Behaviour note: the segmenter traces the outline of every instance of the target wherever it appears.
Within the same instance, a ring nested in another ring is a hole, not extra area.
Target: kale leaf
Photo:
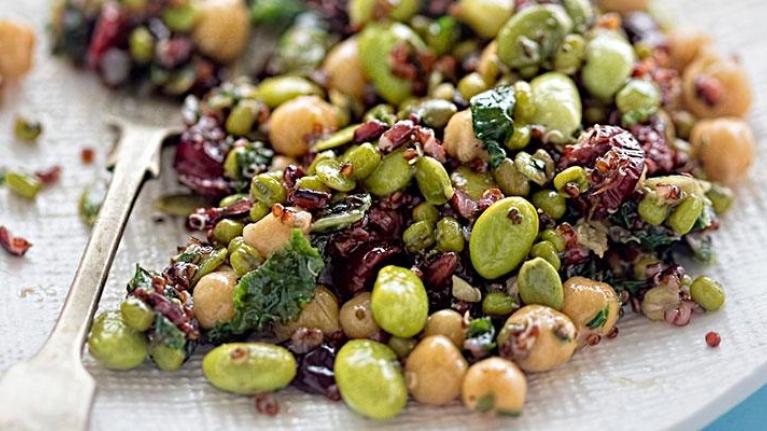
[[[142,287],[148,290],[151,286],[153,276],[151,272],[143,268],[137,264],[135,270],[134,275],[128,283],[127,288],[128,293],[131,293],[138,288]]]
[[[294,229],[288,245],[275,253],[261,265],[241,278],[233,293],[235,310],[235,317],[231,322],[218,326],[207,334],[207,338],[214,342],[233,338],[251,331],[265,329],[272,323],[289,321],[297,317],[305,304],[311,300],[316,284],[316,279],[323,269],[324,263],[318,250],[314,248],[299,230]]]
[[[474,96],[470,101],[470,107],[474,132],[490,155],[490,165],[494,168],[498,166],[506,156],[506,151],[502,148],[513,130],[513,113],[516,102],[514,88],[508,85],[494,88]]]

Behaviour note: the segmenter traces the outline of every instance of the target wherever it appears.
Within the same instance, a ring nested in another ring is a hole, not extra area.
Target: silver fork
[[[96,388],[95,381],[82,364],[82,347],[130,213],[147,176],[159,176],[159,158],[161,143],[170,135],[179,131],[178,106],[156,101],[138,102],[127,96],[113,97],[113,111],[121,115],[108,115],[107,123],[119,130],[120,136],[114,151],[116,163],[110,185],[56,325],[42,348],[34,357],[13,366],[0,378],[0,431],[66,430],[79,431],[87,428]],[[159,121],[165,121],[163,126],[149,126]],[[126,115],[135,121],[125,120]]]

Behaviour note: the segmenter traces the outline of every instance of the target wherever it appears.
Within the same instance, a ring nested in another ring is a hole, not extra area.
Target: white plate
[[[229,395],[212,389],[201,376],[199,354],[177,373],[162,374],[148,366],[129,372],[111,372],[87,362],[98,381],[99,391],[93,414],[93,428],[115,430],[156,429],[166,430],[279,428],[334,429],[373,427],[441,428],[472,427],[480,428],[505,427],[520,429],[650,429],[699,427],[718,416],[767,381],[767,296],[763,291],[767,273],[767,226],[763,221],[767,212],[767,177],[762,162],[766,148],[762,144],[752,181],[740,187],[738,205],[725,219],[724,228],[715,236],[720,262],[708,270],[727,286],[727,305],[721,313],[700,317],[683,329],[628,316],[620,324],[620,337],[577,354],[568,365],[556,371],[531,377],[528,401],[523,416],[517,419],[486,418],[467,413],[459,406],[443,409],[410,406],[398,419],[384,424],[367,421],[351,413],[343,405],[291,390],[279,394],[282,412],[274,419],[257,415],[251,399]],[[23,260],[0,253],[0,371],[33,354],[43,342],[59,311],[89,231],[77,220],[76,201],[80,191],[96,174],[96,166],[84,167],[78,158],[81,147],[95,147],[102,158],[110,135],[98,120],[109,96],[91,76],[78,75],[64,63],[50,59],[45,36],[37,50],[38,65],[21,87],[7,92],[0,113],[0,165],[37,168],[60,163],[64,168],[62,181],[30,204],[0,189],[0,222],[36,244]],[[767,3],[757,0],[686,0],[673,3],[687,20],[710,30],[721,47],[738,53],[753,76],[757,104],[750,119],[762,141],[767,134],[765,106],[767,57],[762,44],[767,36]],[[178,222],[153,223],[152,204],[162,187],[176,188],[171,173],[160,181],[149,184],[140,198],[118,255],[101,306],[114,307],[125,292],[123,287],[136,261],[157,269],[164,264],[185,235]],[[24,19],[35,25],[42,36],[48,13],[48,0],[0,0],[0,16]],[[42,121],[46,130],[37,145],[11,142],[11,122],[16,111]],[[717,350],[705,346],[704,333],[716,329],[724,340]]]

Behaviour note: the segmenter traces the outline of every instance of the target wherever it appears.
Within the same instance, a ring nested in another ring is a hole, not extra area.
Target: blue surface
[[[737,406],[718,419],[704,430],[706,431],[740,431],[763,430],[767,429],[767,385],[766,385]]]

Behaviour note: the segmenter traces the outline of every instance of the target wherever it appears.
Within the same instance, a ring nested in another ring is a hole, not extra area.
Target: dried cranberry
[[[252,200],[248,198],[244,198],[238,200],[234,203],[226,207],[207,207],[199,208],[187,218],[187,226],[189,229],[202,231],[210,229],[220,220],[227,217],[240,217],[248,214],[253,204]]]
[[[479,211],[477,202],[473,201],[466,193],[459,189],[456,189],[449,203],[452,209],[459,215],[465,219],[470,220],[474,219]]]
[[[345,260],[343,265],[339,266],[336,274],[337,286],[341,286],[348,294],[352,295],[357,292],[364,289],[372,284],[379,268],[381,267],[394,256],[401,254],[402,250],[400,246],[392,244],[367,244],[357,249],[349,258]]]
[[[336,344],[323,343],[318,347],[304,354],[297,355],[298,365],[296,377],[292,380],[292,385],[305,392],[324,395],[330,399],[336,401],[340,399],[340,397],[335,384],[334,367],[335,358],[338,350]]]
[[[288,203],[295,206],[311,211],[326,208],[330,201],[332,196],[330,193],[307,189],[297,189],[289,193],[288,198]]]
[[[676,158],[676,151],[667,145],[666,138],[666,125],[657,117],[653,117],[648,124],[638,124],[631,127],[631,133],[635,136],[645,153],[647,169],[648,175],[670,173],[674,170]]]
[[[410,141],[416,126],[411,120],[403,120],[396,123],[384,133],[382,135],[379,140],[378,145],[379,149],[385,153],[388,153],[400,147]]]
[[[637,141],[631,133],[619,127],[597,125],[582,136],[577,144],[566,147],[559,162],[561,167],[580,165],[584,166],[590,174],[590,190],[581,196],[580,202],[595,215],[602,216],[616,211],[625,200],[633,193],[645,167],[645,154]]]
[[[229,147],[225,140],[225,133],[214,117],[202,116],[198,122],[187,129],[182,135],[176,150],[174,166],[179,176],[179,181],[199,194],[206,196],[220,198],[232,192],[228,181],[224,177],[223,162]]]
[[[102,58],[107,51],[117,46],[124,35],[124,25],[126,21],[117,2],[107,2],[103,7],[96,23],[87,54],[87,64],[89,68],[96,69],[100,67]]]
[[[41,182],[45,185],[50,185],[55,183],[59,180],[61,173],[61,166],[56,165],[49,168],[35,172],[35,174]]]
[[[386,124],[378,120],[371,120],[357,127],[354,132],[353,143],[359,143],[370,142],[377,139],[385,132],[388,127]]]
[[[0,226],[0,246],[12,255],[17,256],[24,256],[25,254],[32,245],[29,241],[21,237],[13,236],[7,228],[3,226]]]

